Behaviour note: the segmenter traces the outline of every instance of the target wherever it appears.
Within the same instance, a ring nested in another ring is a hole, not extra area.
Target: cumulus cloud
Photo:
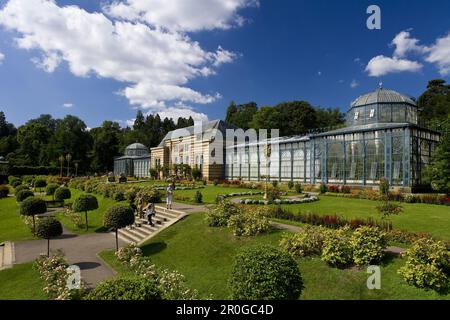
[[[410,31],[403,31],[396,35],[391,44],[395,46],[394,57],[403,58],[408,52],[422,53],[425,51],[425,47],[419,44],[419,39],[411,38]]]
[[[400,59],[396,57],[392,58],[380,55],[371,59],[366,67],[366,70],[369,74],[369,76],[377,77],[385,75],[389,73],[395,73],[407,71],[410,72],[415,72],[420,71],[423,65],[415,61],[404,59]]]
[[[439,70],[440,74],[444,76],[450,74],[450,32],[447,36],[443,37],[437,39],[435,44],[428,48],[427,49],[427,54],[426,61],[437,65]]]
[[[64,103],[63,106],[65,108],[71,108],[75,105],[72,103]]]
[[[190,32],[203,30],[222,29],[228,29],[234,26],[240,26],[245,22],[245,18],[236,13],[240,9],[252,6],[259,6],[259,0],[126,0],[122,1],[116,1],[103,7],[104,11],[110,16],[119,19],[143,22],[153,26],[160,26],[172,31],[177,31]]]
[[[163,107],[181,102],[204,104],[211,103],[221,96],[217,93],[202,93],[188,87],[189,80],[199,77],[206,77],[215,73],[218,66],[232,62],[237,55],[219,46],[216,51],[205,51],[200,44],[181,32],[169,31],[170,23],[167,27],[163,24],[172,20],[181,25],[189,25],[194,29],[209,29],[214,26],[205,25],[201,27],[193,21],[184,21],[191,15],[182,16],[179,21],[173,20],[178,12],[173,12],[173,18],[168,14],[179,5],[184,8],[185,4],[163,1],[135,1],[115,2],[108,7],[109,14],[116,12],[114,8],[121,8],[142,14],[148,3],[154,3],[156,14],[160,14],[158,25],[152,25],[135,21],[113,20],[100,12],[91,13],[77,6],[60,6],[53,0],[10,0],[0,11],[0,24],[19,35],[14,40],[19,48],[29,50],[37,50],[42,56],[31,59],[36,66],[47,72],[54,72],[62,62],[66,62],[71,72],[78,77],[94,76],[116,80],[125,84],[119,93],[126,97],[131,104],[146,108]],[[223,27],[226,23],[231,23],[237,9],[249,4],[249,1],[236,1],[222,5],[227,14],[216,27]],[[192,15],[198,18],[197,14],[209,12],[204,8]]]

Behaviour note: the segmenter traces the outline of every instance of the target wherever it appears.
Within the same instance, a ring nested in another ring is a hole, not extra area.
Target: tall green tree
[[[438,129],[439,123],[443,120],[445,121],[450,113],[450,85],[446,84],[445,80],[440,79],[430,80],[427,86],[427,90],[419,97],[418,102],[418,106],[420,111],[419,118],[421,123]]]
[[[105,173],[113,170],[114,158],[115,156],[119,155],[119,148],[121,132],[120,125],[116,122],[104,121],[101,127],[95,128],[90,131],[93,141],[91,169],[95,172],[101,173]]]
[[[19,145],[19,149],[17,152],[17,159],[16,163],[26,165],[32,165],[36,166],[41,165],[46,165],[45,161],[47,149],[47,146],[52,136],[51,130],[41,123],[30,121],[18,129],[17,138]]]
[[[227,109],[226,117],[225,121],[245,130],[249,128],[254,115],[256,114],[258,110],[256,102],[251,102],[244,104],[237,105],[232,101]]]

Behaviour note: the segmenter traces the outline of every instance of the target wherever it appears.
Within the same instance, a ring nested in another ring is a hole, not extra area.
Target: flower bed
[[[265,193],[263,192],[236,192],[238,193],[221,194],[217,195],[216,199],[218,203],[218,201],[223,200],[230,197],[244,196],[248,196],[261,195]]]
[[[316,196],[311,196],[300,199],[276,199],[272,201],[268,200],[250,199],[244,199],[240,200],[240,204],[244,204],[249,205],[249,204],[256,205],[269,205],[273,204],[280,205],[284,204],[285,205],[298,204],[314,202],[319,200],[320,199]]]

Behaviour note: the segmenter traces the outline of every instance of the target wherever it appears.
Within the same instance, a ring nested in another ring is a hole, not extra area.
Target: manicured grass
[[[29,240],[34,238],[32,234],[21,218],[19,214],[19,207],[16,201],[15,197],[7,197],[9,198],[0,199],[0,242],[7,241],[14,241]]]
[[[84,228],[79,228],[74,224],[70,218],[66,216],[62,213],[58,213],[56,216],[66,228],[77,234],[84,234],[96,232],[104,232],[105,230],[103,226],[103,218],[106,210],[112,206],[120,204],[127,204],[127,202],[117,202],[110,198],[106,198],[102,196],[93,194],[98,199],[99,208],[92,211],[88,211],[88,220],[89,230],[85,230]],[[85,193],[83,191],[75,189],[71,189],[71,199],[66,200],[66,203],[72,203],[76,198]],[[80,213],[84,222],[84,217],[85,213]]]
[[[32,268],[32,263],[15,265],[13,268],[0,271],[0,300],[47,300],[48,296],[42,291],[46,284],[41,279],[38,272]]]
[[[443,239],[450,240],[450,207],[441,205],[417,204],[400,203],[403,207],[403,212],[396,216],[392,216],[390,220],[393,224],[394,228],[418,232],[426,232]],[[375,207],[382,202],[369,200],[344,198],[329,196],[320,196],[320,201],[294,205],[282,205],[282,207],[295,213],[299,211],[305,212],[309,211],[320,214],[326,214],[330,215],[335,214],[350,218],[370,218],[381,219],[381,218]]]
[[[187,282],[190,287],[198,290],[203,297],[211,297],[215,299],[227,299],[230,295],[227,284],[235,254],[242,247],[262,243],[277,246],[283,232],[276,229],[265,235],[249,238],[235,238],[228,228],[209,228],[204,219],[204,214],[193,214],[168,229],[162,232],[141,247],[143,251],[156,265],[179,271],[185,275]],[[434,292],[417,289],[406,284],[396,272],[402,266],[405,261],[397,257],[388,256],[381,266],[381,290],[368,290],[366,284],[368,275],[365,269],[359,270],[355,268],[343,270],[329,267],[317,257],[311,258],[298,259],[299,266],[304,280],[305,288],[300,299],[446,299],[450,299],[450,295],[441,296]],[[120,273],[130,272],[117,262],[112,252],[104,252],[100,255],[114,268]]]
[[[197,204],[194,201],[194,197],[197,191],[201,192],[203,197],[202,199],[204,204],[212,204],[216,202],[217,195],[221,194],[225,194],[243,192],[260,192],[261,190],[250,189],[244,188],[230,187],[226,187],[218,185],[217,186],[209,185],[204,188],[200,189],[184,190],[175,190],[174,195],[174,201],[179,202],[184,202],[193,204]],[[180,201],[180,197],[187,198]]]

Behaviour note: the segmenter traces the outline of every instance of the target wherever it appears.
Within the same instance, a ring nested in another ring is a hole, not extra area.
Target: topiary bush
[[[19,180],[14,180],[10,185],[14,188],[16,188],[22,184],[23,183]]]
[[[203,197],[201,192],[200,191],[196,191],[194,199],[195,203],[202,203],[203,201],[202,202]]]
[[[357,266],[367,265],[380,262],[384,255],[384,251],[387,245],[387,234],[376,227],[363,226],[356,229],[352,234],[350,238],[350,242],[352,247],[353,255],[353,260]]]
[[[323,242],[323,246],[321,258],[322,260],[332,266],[343,268],[348,266],[352,263],[353,259],[353,248],[350,242],[350,229],[347,227],[335,230],[331,230],[327,232]]]
[[[293,181],[289,181],[287,185],[288,185],[288,189],[290,189],[291,190],[294,186],[294,182]]]
[[[239,300],[294,300],[299,298],[303,288],[303,280],[299,269],[297,263],[290,254],[281,251],[274,247],[266,245],[260,245],[244,248],[235,256],[229,281],[229,286],[231,293],[231,298]]]
[[[402,255],[406,260],[405,265],[398,270],[398,272],[406,282],[419,288],[430,289],[443,293],[448,292],[450,285],[450,254],[443,242],[424,238],[418,240],[408,249]]]
[[[64,200],[72,198],[71,197],[71,192],[69,188],[65,187],[60,187],[55,190],[54,197],[55,200],[64,202]]]
[[[47,185],[47,181],[45,179],[37,178],[34,182],[34,187],[35,189],[39,189],[41,192],[41,189],[46,187]]]
[[[40,214],[46,213],[47,209],[46,202],[42,199],[40,198],[30,197],[21,202],[19,211],[21,215],[28,216],[32,216],[33,220],[33,233],[35,233],[36,229],[35,219],[35,215]]]
[[[16,199],[19,203],[30,197],[34,197],[34,193],[30,190],[25,190],[27,189],[23,190],[22,190],[17,193],[16,194]]]
[[[126,198],[124,192],[119,190],[120,191],[116,191],[113,195],[113,200],[114,200],[118,202],[120,202],[126,200]]]
[[[328,231],[325,227],[318,227],[306,226],[298,233],[288,233],[284,235],[280,242],[280,247],[285,251],[297,257],[303,257],[315,255],[320,255],[322,251],[324,240]]]
[[[302,185],[300,183],[296,183],[295,186],[295,191],[298,193],[302,193]]]
[[[90,292],[86,298],[88,300],[161,300],[161,293],[157,285],[157,283],[154,279],[140,276],[134,276],[130,277],[115,278],[107,280],[100,283]]]
[[[231,216],[238,214],[241,212],[240,208],[236,205],[230,202],[225,200],[221,200],[217,205],[209,209],[206,218],[210,227],[221,227],[228,226],[228,221]]]
[[[8,195],[10,191],[9,187],[6,185],[0,185],[0,199],[2,198],[6,198]]]
[[[15,194],[16,194],[21,191],[24,190],[30,190],[30,188],[28,186],[24,185],[20,185],[16,187],[15,190]]]
[[[48,196],[52,196],[54,200],[54,196],[56,191],[60,186],[58,184],[54,183],[51,183],[46,186],[46,195]]]
[[[50,252],[50,239],[54,237],[56,237],[62,235],[63,231],[63,229],[61,223],[57,220],[54,218],[48,217],[43,219],[39,220],[36,231],[36,235],[41,238],[46,239],[47,239],[47,256],[49,256]]]
[[[14,183],[18,181],[21,183],[22,183],[22,180],[20,178],[12,176],[9,176],[8,178],[8,182],[12,187]]]
[[[90,211],[98,209],[99,205],[96,197],[92,195],[88,194],[84,194],[77,198],[72,205],[72,210],[75,212],[85,212],[85,220],[86,230],[88,230],[88,216],[87,212]]]
[[[134,223],[135,219],[134,211],[131,207],[127,206],[116,205],[116,206],[111,207],[107,210],[105,214],[103,223],[106,228],[111,229],[115,231],[116,239],[116,252],[118,249],[118,230]]]
[[[269,218],[269,209],[262,207],[257,208],[247,208],[241,211],[241,213],[230,216],[228,222],[228,226],[232,229],[235,236],[254,236],[268,231],[270,227]]]

